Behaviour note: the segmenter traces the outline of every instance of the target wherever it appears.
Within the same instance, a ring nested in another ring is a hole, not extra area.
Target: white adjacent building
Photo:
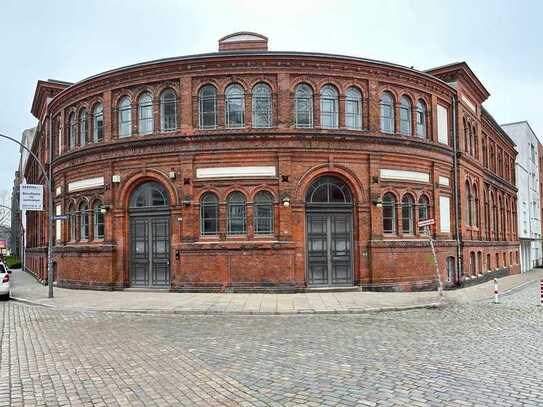
[[[516,161],[516,183],[518,190],[517,206],[518,220],[518,232],[520,241],[521,267],[523,273],[536,266],[541,265],[543,254],[541,240],[540,191],[539,163],[538,150],[539,140],[527,121],[503,124],[502,127],[517,145],[518,155]]]

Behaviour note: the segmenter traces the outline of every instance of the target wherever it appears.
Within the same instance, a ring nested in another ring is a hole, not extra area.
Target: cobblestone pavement
[[[422,310],[356,315],[208,316],[124,314],[57,310],[11,302],[0,302],[0,405],[89,405],[147,405],[154,406],[177,405],[258,405],[469,406],[543,406],[543,352],[543,309],[537,306],[538,286],[533,283],[503,298],[498,306],[488,301],[456,305],[440,310]]]

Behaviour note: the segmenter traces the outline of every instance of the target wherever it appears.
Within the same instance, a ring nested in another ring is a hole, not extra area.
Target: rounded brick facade
[[[491,138],[507,166],[515,157],[514,146],[495,127],[489,115],[480,106],[483,99],[467,72],[422,72],[388,63],[334,55],[267,51],[262,37],[245,49],[246,36],[215,53],[153,61],[106,72],[74,84],[40,83],[33,108],[44,124],[51,118],[55,212],[71,214],[70,220],[56,222],[55,276],[59,286],[113,289],[152,284],[155,277],[173,290],[232,290],[255,289],[297,290],[315,286],[359,286],[376,289],[421,289],[435,286],[435,267],[427,239],[416,226],[420,216],[436,219],[432,228],[442,277],[448,286],[486,279],[487,272],[518,272],[517,241],[512,204],[516,198],[512,165],[498,177],[482,157]],[[29,215],[28,267],[45,279],[43,215]],[[350,197],[350,202],[338,202],[328,196],[332,203],[308,204],[308,191],[321,180],[334,180]],[[129,208],[135,190],[148,181],[160,186],[165,204],[139,210]],[[134,278],[138,251],[160,246],[150,262],[158,262],[159,252],[166,257],[156,273],[151,265],[148,284]],[[485,210],[486,185],[505,215],[491,231]],[[460,124],[467,116],[476,141],[464,141],[464,130]],[[152,219],[163,219],[168,239],[156,239],[159,228]],[[45,124],[42,139],[33,148],[48,152]],[[259,203],[258,193],[264,191],[272,197],[272,205]],[[468,95],[478,113],[468,111],[460,96]],[[39,108],[43,93],[52,96],[47,111]],[[206,193],[214,196],[204,218],[203,200]],[[463,187],[467,180],[479,194],[467,196]],[[203,95],[205,86],[213,86],[215,99]],[[301,97],[297,90],[302,83],[311,94]],[[150,219],[139,233],[136,219]],[[449,85],[451,75],[466,87]],[[382,95],[391,95],[391,107]],[[328,258],[318,259],[320,249]],[[262,83],[262,95],[254,91]],[[163,98],[166,91],[175,98]]]

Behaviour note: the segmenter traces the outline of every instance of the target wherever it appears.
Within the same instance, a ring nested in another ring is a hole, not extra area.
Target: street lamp
[[[31,157],[36,161],[47,183],[48,203],[48,217],[47,221],[48,227],[48,248],[47,253],[48,275],[47,279],[48,283],[48,297],[53,299],[53,274],[52,259],[53,237],[53,208],[52,181],[50,176],[37,156],[28,148],[16,139],[10,137],[0,133],[0,137],[12,141],[28,152]]]

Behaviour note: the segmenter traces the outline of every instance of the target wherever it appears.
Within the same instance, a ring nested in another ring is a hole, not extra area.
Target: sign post
[[[25,184],[20,184],[20,210],[39,211],[43,211],[43,185]]]
[[[436,253],[432,236],[430,228],[430,225],[436,224],[434,219],[423,220],[418,222],[418,228],[424,228],[425,233],[428,237],[430,246],[431,248],[434,261],[436,277],[438,284],[438,293],[441,301],[443,298],[443,285],[440,272],[439,270],[439,266]]]

